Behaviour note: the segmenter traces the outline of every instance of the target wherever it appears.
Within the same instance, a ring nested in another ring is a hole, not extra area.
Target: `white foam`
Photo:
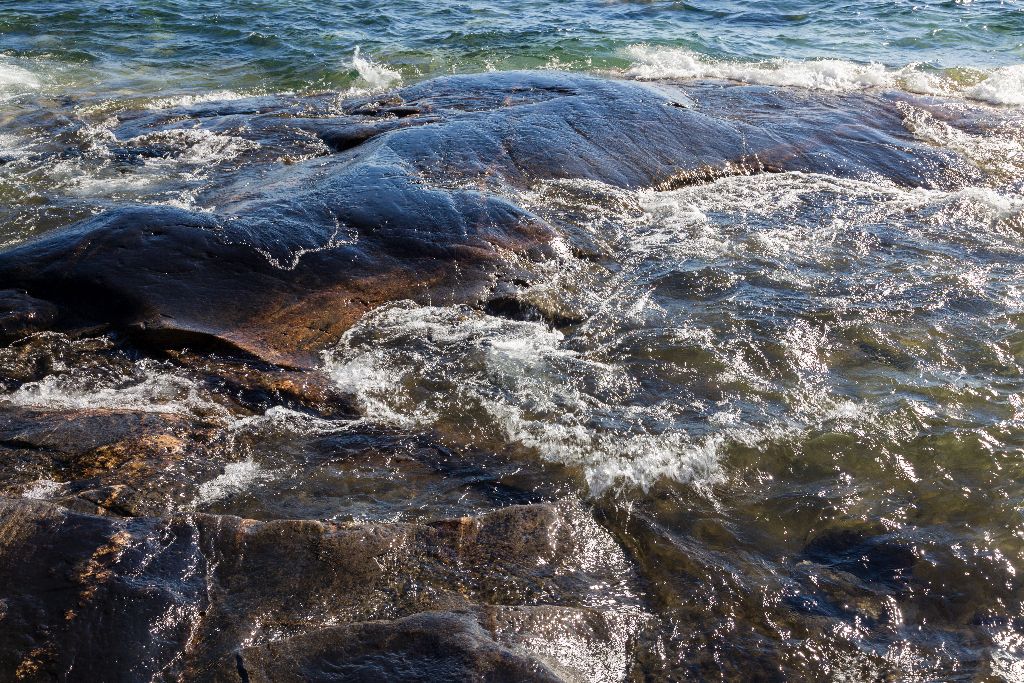
[[[581,468],[595,492],[625,480],[647,487],[663,476],[682,481],[710,482],[718,476],[717,451],[722,439],[694,439],[682,430],[649,428],[648,423],[672,421],[676,408],[668,405],[640,406],[608,402],[608,393],[631,393],[631,381],[618,367],[590,359],[565,346],[564,336],[538,323],[504,320],[462,307],[421,307],[396,304],[370,313],[346,337],[338,349],[325,355],[327,370],[343,390],[355,394],[368,420],[408,427],[432,427],[444,419],[467,420],[466,432],[518,443],[537,452],[540,457]],[[448,383],[439,391],[437,382]]]
[[[146,134],[126,140],[127,144],[139,145],[156,144],[164,144],[170,146],[170,154],[175,161],[198,165],[205,165],[230,161],[242,154],[260,148],[257,142],[236,136],[218,133],[203,128],[180,128]],[[164,159],[147,160],[147,164],[159,164]]]
[[[628,73],[640,79],[720,79],[780,86],[792,86],[818,90],[841,91],[861,89],[886,85],[891,78],[885,66],[876,63],[862,64],[841,60],[825,60],[798,62],[779,59],[768,62],[752,63],[713,60],[689,50],[673,48],[654,48],[642,45],[628,47],[628,54],[637,61]]]
[[[710,184],[666,192],[642,191],[637,193],[640,204],[654,222],[639,236],[638,249],[647,250],[652,243],[671,244],[671,254],[676,257],[699,256],[703,258],[722,256],[745,259],[752,253],[792,259],[826,256],[835,250],[836,240],[847,239],[858,223],[905,220],[916,215],[958,220],[963,231],[953,235],[948,224],[939,224],[929,237],[954,239],[973,235],[978,238],[1008,237],[1014,235],[1005,231],[1005,224],[1018,218],[1024,210],[1024,198],[992,188],[970,186],[950,191],[900,187],[886,180],[843,179],[821,174],[793,172],[787,173],[729,177]],[[708,215],[718,212],[750,217],[814,210],[819,195],[836,197],[829,213],[811,227],[789,222],[769,226],[748,235],[748,240],[733,240],[726,227],[710,219]],[[936,223],[935,219],[919,223],[926,228]],[[853,254],[864,246],[850,243]]]
[[[361,55],[360,47],[356,46],[352,59],[352,67],[358,72],[359,76],[365,85],[360,88],[354,88],[353,93],[357,91],[364,93],[386,89],[401,80],[401,74],[398,72]]]
[[[23,94],[39,89],[42,85],[40,78],[30,71],[7,61],[0,61],[0,102],[6,101]]]
[[[31,141],[10,133],[0,133],[0,154],[8,158],[22,158],[31,154]]]
[[[898,107],[903,116],[904,126],[921,141],[956,152],[978,167],[997,178],[1015,179],[1024,174],[1024,133],[1019,126],[1007,126],[1001,129],[991,130],[985,135],[973,135],[955,127],[924,110],[905,103],[898,103]]]
[[[231,441],[243,435],[260,437],[274,433],[286,433],[306,435],[318,435],[335,433],[356,427],[363,422],[359,419],[341,422],[334,420],[326,419],[280,406],[272,406],[263,414],[232,419],[229,424],[228,436]]]
[[[22,493],[24,498],[44,500],[52,499],[63,488],[63,484],[60,482],[44,478],[33,481]]]
[[[158,98],[150,101],[146,104],[146,108],[155,110],[190,106],[201,103],[239,100],[249,96],[229,89],[200,94],[191,94]]]
[[[149,360],[134,363],[130,374],[95,374],[85,371],[56,372],[38,381],[25,383],[12,392],[0,397],[0,402],[18,406],[57,410],[75,410],[106,409],[161,413],[227,417],[226,409],[203,396],[194,382],[171,368]]]
[[[641,80],[686,79],[730,80],[745,83],[794,87],[833,92],[844,92],[877,88],[900,89],[917,94],[964,97],[993,104],[1018,106],[1024,104],[1024,65],[1004,67],[988,72],[960,70],[956,78],[949,72],[930,71],[918,63],[896,68],[873,62],[865,63],[836,59],[793,60],[781,58],[757,62],[717,59],[683,48],[655,47],[641,44],[627,47],[627,55],[635,61],[626,73]],[[964,73],[974,75],[964,83]]]
[[[970,98],[999,105],[1024,105],[1024,65],[1016,65],[998,69],[975,86],[968,88],[965,94]]]
[[[192,209],[205,181],[217,165],[226,164],[259,148],[259,143],[244,138],[197,128],[165,130],[119,140],[108,127],[117,121],[113,120],[85,126],[77,132],[82,142],[90,148],[91,154],[75,158],[49,161],[40,169],[50,184],[68,194],[92,198],[100,197],[171,205]],[[143,159],[141,164],[127,166],[114,161],[112,149],[122,146],[140,146],[155,145],[167,148],[164,156]]]
[[[198,494],[195,502],[197,506],[211,503],[229,496],[246,490],[257,484],[272,480],[275,473],[261,469],[259,464],[249,458],[248,460],[226,464],[223,473],[211,480],[203,483],[199,488]]]

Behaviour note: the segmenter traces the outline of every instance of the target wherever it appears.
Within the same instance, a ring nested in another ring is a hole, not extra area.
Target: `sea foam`
[[[0,60],[0,102],[6,101],[23,94],[39,89],[42,84],[40,79],[31,71],[6,61]]]
[[[1018,106],[1024,104],[1024,65],[1009,66],[989,71],[959,70],[955,78],[951,72],[929,70],[919,64],[910,64],[897,69],[875,62],[863,63],[839,59],[793,60],[781,58],[763,61],[720,60],[683,48],[658,47],[639,44],[628,47],[626,53],[635,62],[627,71],[628,75],[643,80],[680,79],[706,79],[735,81],[744,83],[803,88],[831,92],[846,92],[876,88],[898,89],[917,94],[965,98],[997,105]]]

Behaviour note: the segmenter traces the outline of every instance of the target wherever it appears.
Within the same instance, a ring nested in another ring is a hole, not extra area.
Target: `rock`
[[[318,372],[300,371],[210,354],[202,354],[191,352],[170,352],[170,356],[176,365],[183,367],[202,378],[200,384],[205,390],[220,396],[229,397],[243,409],[261,413],[273,407],[282,407],[334,419],[352,419],[359,415],[352,396],[340,392],[327,376]]]
[[[56,410],[6,407],[0,413],[0,494],[55,498],[78,510],[102,514],[134,515],[163,514],[194,495],[198,480],[215,476],[216,464],[203,457],[206,448],[214,439],[215,427],[177,415],[102,409]]]
[[[245,648],[235,655],[227,657],[215,677],[216,681],[262,683],[318,681],[430,683],[437,681],[476,681],[497,683],[526,681],[557,683],[562,680],[538,660],[513,652],[497,643],[471,615],[440,612],[426,612],[409,617],[388,622],[365,622],[328,629]]]
[[[863,529],[840,528],[825,530],[809,541],[801,552],[802,559],[851,575],[864,584],[880,584],[895,590],[905,588],[912,576],[913,568],[917,560],[913,548],[893,541],[883,532],[876,530],[873,534]]]
[[[222,680],[243,671],[254,680],[293,680],[332,668],[391,681],[405,670],[412,677],[447,671],[481,680],[557,680],[555,670],[585,681],[595,652],[602,652],[619,677],[630,660],[631,635],[646,622],[636,598],[635,577],[619,549],[579,505],[514,506],[475,518],[445,520],[432,524],[334,524],[302,520],[260,522],[207,514],[121,519],[77,513],[47,502],[1,499],[0,510],[0,677],[33,680]],[[561,624],[577,625],[574,648],[545,647]]]
[[[30,296],[21,290],[0,290],[0,342],[11,341],[48,327],[56,320],[58,311],[53,304]]]
[[[191,622],[206,603],[204,560],[195,543],[195,527],[187,523],[140,519],[126,521],[74,513],[45,502],[6,500],[0,503],[0,590],[4,606],[0,627],[0,678],[7,680],[46,681],[130,681],[149,679],[174,661],[190,634]]]
[[[884,172],[907,184],[925,184],[951,163],[948,156],[919,144],[874,102],[851,108],[838,123],[804,100],[788,101],[770,91],[723,89],[722,101],[739,100],[752,112],[758,102],[791,112],[778,123],[738,119],[734,112],[679,106],[681,91],[552,71],[443,77],[348,106],[347,114],[305,118],[287,107],[275,112],[259,106],[208,107],[201,125],[214,130],[227,125],[274,144],[286,137],[320,137],[329,155],[252,171],[253,177],[220,188],[216,214],[152,206],[119,208],[0,253],[0,281],[28,292],[18,300],[44,324],[70,330],[100,326],[130,333],[141,343],[161,348],[226,351],[279,364],[307,367],[366,311],[397,298],[438,304],[483,302],[499,283],[524,274],[513,262],[546,258],[554,231],[545,221],[508,198],[540,181],[567,178],[597,181],[619,187],[669,187],[727,174],[780,170],[832,172],[848,175]],[[172,117],[166,125],[151,119],[131,122],[136,137],[147,126],[165,131],[183,124]]]

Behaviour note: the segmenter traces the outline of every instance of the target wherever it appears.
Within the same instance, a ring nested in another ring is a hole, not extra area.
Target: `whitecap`
[[[718,61],[685,49],[669,48],[654,48],[642,45],[628,47],[628,54],[636,60],[627,73],[642,80],[674,79],[719,79],[778,86],[790,86],[829,91],[844,91],[883,86],[890,82],[891,75],[885,66],[876,63],[860,64],[854,62],[833,59],[798,62],[779,59],[766,62],[752,63],[733,61]]]
[[[950,97],[961,97],[991,104],[1018,106],[1024,104],[1024,65],[1005,66],[988,72],[975,70],[931,70],[920,64],[914,63],[895,68],[876,62],[859,62],[842,59],[820,59],[798,60],[781,58],[759,61],[718,59],[683,48],[656,47],[637,43],[626,48],[626,54],[634,61],[626,74],[641,80],[688,79],[728,80],[744,83],[791,87],[832,92],[845,92],[878,88],[898,89],[917,94]]]
[[[970,98],[999,105],[1012,105],[1019,106],[1024,105],[1024,65],[1015,65],[998,69],[992,73],[979,83],[967,89],[965,94]]]
[[[230,90],[220,90],[201,94],[189,94],[156,98],[145,104],[146,108],[156,110],[191,106],[197,104],[209,102],[218,102],[240,100],[249,96]]]

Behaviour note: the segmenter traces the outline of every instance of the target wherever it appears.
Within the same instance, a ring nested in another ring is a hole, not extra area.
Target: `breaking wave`
[[[775,86],[785,86],[833,92],[843,92],[876,88],[899,89],[918,94],[952,97],[957,96],[996,105],[1021,106],[1024,102],[1024,65],[1007,66],[988,71],[968,69],[944,70],[931,69],[921,64],[912,64],[899,68],[891,68],[880,63],[862,63],[840,59],[796,60],[781,58],[761,62],[720,60],[683,48],[666,48],[639,44],[628,47],[626,53],[635,62],[626,72],[631,76],[644,80],[679,79],[717,79]]]
[[[40,78],[30,71],[0,58],[0,103],[36,90],[40,88],[42,84]]]

